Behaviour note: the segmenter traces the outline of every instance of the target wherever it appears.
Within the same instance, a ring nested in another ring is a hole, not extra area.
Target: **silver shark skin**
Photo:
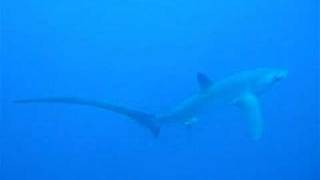
[[[235,105],[240,108],[247,120],[250,127],[250,133],[253,139],[257,140],[261,138],[263,129],[263,125],[258,97],[275,84],[286,77],[288,73],[286,70],[268,69],[258,69],[256,70],[242,72],[213,83],[204,82],[207,84],[205,85],[201,85],[201,78],[206,78],[206,81],[210,81],[204,74],[198,73],[198,79],[201,89],[198,93],[187,99],[176,107],[170,112],[167,114],[162,115],[158,117],[158,121],[163,123],[170,122],[181,121],[188,125],[196,119],[196,116],[209,106],[225,104]]]
[[[200,91],[187,99],[174,108],[168,113],[157,115],[150,114],[124,107],[101,102],[71,97],[57,97],[41,98],[18,100],[17,103],[58,103],[83,105],[96,107],[122,114],[132,119],[142,126],[148,129],[157,137],[160,131],[160,127],[168,123],[183,123],[187,125],[193,124],[197,116],[197,115],[203,112],[207,107],[214,105],[230,104],[240,108],[247,120],[249,125],[250,133],[253,139],[257,140],[261,138],[263,130],[263,125],[258,97],[275,84],[287,76],[287,70],[269,69],[256,69],[258,70],[247,71],[239,73],[216,82],[213,82],[205,75],[199,72],[197,77],[200,87]]]

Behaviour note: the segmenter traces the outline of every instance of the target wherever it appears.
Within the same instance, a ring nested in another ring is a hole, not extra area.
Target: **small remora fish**
[[[242,72],[216,82],[214,82],[202,73],[198,73],[197,78],[200,87],[200,91],[179,104],[168,113],[156,115],[139,111],[129,108],[98,101],[84,99],[71,97],[59,97],[39,98],[18,100],[17,103],[53,103],[74,104],[90,106],[100,108],[124,115],[132,119],[142,126],[150,130],[155,137],[159,136],[160,126],[174,122],[182,123],[188,126],[196,122],[197,116],[207,106],[214,104],[229,104],[239,107],[247,120],[251,137],[255,140],[259,140],[263,133],[263,122],[258,97],[275,84],[286,77],[288,73],[286,70],[270,69],[257,69],[255,70]]]

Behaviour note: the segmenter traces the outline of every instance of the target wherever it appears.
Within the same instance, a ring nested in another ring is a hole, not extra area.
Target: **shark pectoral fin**
[[[260,107],[259,102],[257,98],[254,94],[250,93],[246,93],[239,98],[235,100],[234,104],[238,106],[239,107],[246,118],[248,122],[249,126],[249,131],[251,136],[254,140],[258,140],[261,138],[263,131],[263,121],[261,115]]]

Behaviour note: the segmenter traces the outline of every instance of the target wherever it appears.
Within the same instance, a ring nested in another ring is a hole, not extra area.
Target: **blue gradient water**
[[[238,180],[319,180],[319,114],[319,45],[319,5],[317,0],[271,0],[267,1],[177,0],[90,0],[57,0],[53,1],[27,0],[13,1],[5,0],[1,3],[1,76],[2,82],[0,87],[1,103],[0,129],[1,139],[0,180],[34,180],[81,179],[108,180],[215,180],[219,179]],[[109,112],[81,106],[31,104],[21,106],[12,102],[17,99],[33,97],[62,96],[76,96],[106,101],[154,113],[164,112],[199,89],[195,77],[197,72],[207,73],[214,81],[230,74],[258,67],[288,68],[289,76],[261,98],[265,123],[265,133],[260,141],[254,142],[246,136],[246,124],[236,108],[216,109],[210,113],[201,115],[197,124],[191,129],[175,125],[162,128],[160,136],[156,139],[147,131],[126,118]]]

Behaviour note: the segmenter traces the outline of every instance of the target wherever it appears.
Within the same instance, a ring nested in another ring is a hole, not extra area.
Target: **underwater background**
[[[320,180],[319,145],[319,0],[268,0],[264,1],[250,0],[243,1],[237,0],[104,0],[22,0],[16,1],[2,0],[0,4],[1,11],[0,106],[0,180],[41,180],[76,179],[111,180],[267,180]],[[64,96],[89,98],[127,106],[151,113],[162,113],[199,90],[196,78],[197,72],[207,73],[215,82],[231,74],[261,67],[288,69],[288,77],[273,88],[261,98],[265,129],[262,139],[256,142],[246,136],[246,122],[235,108],[219,109],[200,116],[198,122],[190,129],[175,125],[163,127],[158,138],[154,138],[150,133],[125,117],[110,112],[88,107],[51,104],[22,105],[13,103],[14,100],[33,97]]]

